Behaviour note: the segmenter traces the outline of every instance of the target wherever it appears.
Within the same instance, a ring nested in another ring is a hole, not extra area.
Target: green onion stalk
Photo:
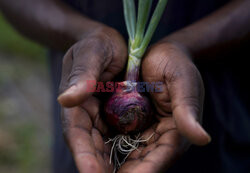
[[[159,0],[156,6],[152,16],[148,24],[153,0],[139,0],[138,3],[137,18],[136,15],[135,4],[134,0],[123,0],[124,14],[126,26],[129,38],[128,43],[128,62],[126,72],[125,81],[119,83],[119,88],[109,99],[105,107],[105,113],[107,118],[107,122],[112,126],[116,128],[119,133],[116,137],[107,141],[113,143],[110,159],[114,158],[115,167],[120,167],[121,165],[126,159],[130,153],[138,147],[140,143],[145,142],[138,134],[148,126],[152,117],[152,108],[149,99],[141,93],[137,92],[136,88],[139,77],[140,68],[142,59],[145,53],[155,31],[163,13],[167,3],[167,0]],[[118,158],[118,153],[125,155],[125,156],[121,162]],[[137,137],[132,138],[132,134]]]

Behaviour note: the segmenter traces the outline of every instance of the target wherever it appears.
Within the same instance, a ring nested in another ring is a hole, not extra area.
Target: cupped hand
[[[107,128],[100,117],[99,106],[100,102],[91,92],[87,92],[88,81],[109,81],[123,69],[127,59],[127,48],[125,42],[118,32],[108,27],[94,29],[87,37],[86,37],[72,46],[65,55],[63,61],[63,67],[60,88],[61,94],[58,98],[59,103],[63,106],[62,111],[62,123],[64,132],[64,136],[72,153],[79,172],[84,173],[89,173],[112,172],[113,166],[109,164],[109,156],[110,150],[109,145],[105,145],[103,138],[107,132]]]
[[[202,113],[204,96],[204,89],[202,79],[199,72],[185,51],[181,48],[171,43],[165,43],[161,42],[151,47],[146,55],[142,65],[142,75],[145,82],[163,82],[163,92],[154,92],[150,93],[151,97],[156,109],[155,116],[158,121],[154,124],[142,134],[143,138],[146,139],[153,135],[148,142],[137,150],[133,151],[119,171],[120,172],[125,173],[123,172],[135,173],[139,172],[150,173],[162,172],[172,165],[175,160],[189,147],[191,143],[198,145],[205,145],[211,141],[210,137],[201,126]]]

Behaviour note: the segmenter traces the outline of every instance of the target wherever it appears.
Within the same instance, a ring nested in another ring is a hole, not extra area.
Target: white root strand
[[[113,159],[114,167],[114,172],[121,167],[121,166],[126,160],[130,154],[131,153],[135,150],[139,151],[140,153],[140,150],[138,150],[139,145],[146,142],[152,138],[154,134],[153,132],[147,139],[142,139],[142,136],[139,134],[134,137],[134,140],[131,136],[127,135],[118,135],[113,138],[108,140],[105,144],[112,143],[111,151],[110,154],[110,158],[109,163],[111,164]],[[121,162],[118,156],[118,152],[119,153],[125,156],[124,157]]]

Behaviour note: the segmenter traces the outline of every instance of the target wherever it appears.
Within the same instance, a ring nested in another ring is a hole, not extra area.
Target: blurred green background
[[[3,173],[47,173],[51,172],[50,156],[51,146],[50,97],[50,80],[48,72],[48,67],[45,48],[25,38],[15,31],[0,13],[0,99],[0,172]]]

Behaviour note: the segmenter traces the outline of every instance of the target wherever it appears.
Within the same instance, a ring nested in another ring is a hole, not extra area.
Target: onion
[[[130,132],[139,132],[145,129],[149,123],[150,120],[152,116],[152,111],[149,100],[146,96],[144,96],[138,92],[137,91],[135,86],[131,85],[131,81],[125,81],[117,84],[123,87],[117,91],[116,91],[108,101],[105,110],[107,118],[107,122],[112,126],[116,128],[119,132],[123,134],[127,134]]]
[[[162,15],[167,3],[167,0],[158,0],[158,3],[151,18],[146,31],[145,30],[149,16],[153,0],[139,0],[137,19],[136,14],[134,0],[123,0],[124,13],[126,25],[129,37],[128,46],[128,54],[129,54],[127,67],[125,81],[118,83],[119,87],[108,100],[105,107],[105,111],[107,123],[116,129],[118,133],[113,139],[109,139],[106,143],[112,142],[112,146],[110,158],[110,164],[113,157],[115,169],[120,167],[125,161],[131,152],[138,148],[139,144],[145,142],[151,138],[153,134],[146,141],[140,134],[149,124],[149,123],[152,118],[152,108],[149,99],[141,93],[138,92],[136,88],[139,77],[140,66],[142,58],[154,33]],[[125,157],[121,161],[118,156],[118,152]]]

